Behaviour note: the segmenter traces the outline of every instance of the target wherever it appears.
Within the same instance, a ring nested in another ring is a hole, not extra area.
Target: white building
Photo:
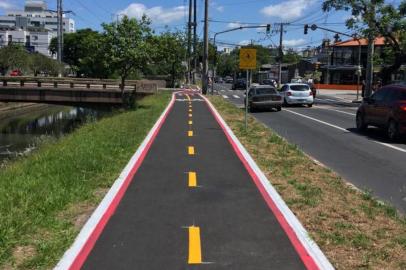
[[[42,0],[27,0],[25,3],[24,10],[8,11],[6,15],[0,16],[0,47],[10,44],[12,42],[26,45],[29,50],[33,50],[42,53],[47,56],[51,55],[48,48],[52,37],[57,36],[57,14],[54,12],[48,11],[47,4]],[[74,20],[64,16],[63,21],[63,31],[66,33],[70,33],[75,32],[75,24]]]
[[[49,57],[53,57],[52,53],[50,52],[49,47],[51,41],[53,37],[56,37],[56,33],[45,29],[35,28],[20,29],[10,28],[0,28],[0,47],[6,46],[12,43],[20,44],[26,47],[29,51],[34,52],[38,52]]]

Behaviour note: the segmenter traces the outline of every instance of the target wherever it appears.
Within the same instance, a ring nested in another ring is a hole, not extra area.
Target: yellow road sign
[[[242,48],[240,50],[240,66],[239,64],[240,69],[256,69],[256,54],[257,50],[256,49],[252,49]]]

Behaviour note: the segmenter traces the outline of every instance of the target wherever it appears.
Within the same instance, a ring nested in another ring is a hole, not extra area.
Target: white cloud
[[[298,18],[302,16],[303,16],[303,12],[309,8],[312,5],[318,1],[315,0],[287,0],[289,1],[284,1],[280,3],[268,6],[263,8],[261,11],[264,15],[271,17],[276,17],[280,18],[284,20],[289,20]]]
[[[11,9],[16,7],[8,1],[6,0],[0,0],[0,9],[4,9],[6,10]]]
[[[150,7],[152,8],[147,8],[144,4],[138,3],[133,3],[123,10],[117,13],[120,14],[126,15],[129,17],[134,17],[140,19],[144,14],[151,19],[153,23],[169,23],[183,19],[185,15],[186,7],[184,6],[179,6],[171,8],[164,8],[160,6]]]
[[[245,46],[250,44],[252,42],[249,40],[243,40],[238,43],[238,44],[242,46]]]
[[[242,24],[238,22],[230,22],[232,23],[228,23],[227,26],[229,28],[236,28],[246,26],[245,24]]]
[[[224,6],[217,6],[216,9],[217,11],[222,12],[224,11]]]
[[[285,40],[283,41],[283,45],[287,47],[295,47],[300,46],[306,43],[307,41],[305,39],[301,38],[299,39]]]

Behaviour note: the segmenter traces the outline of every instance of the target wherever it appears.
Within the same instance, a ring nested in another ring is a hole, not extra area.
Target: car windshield
[[[310,90],[308,85],[290,85],[290,89],[294,91],[306,91]]]
[[[257,88],[256,90],[256,94],[259,95],[272,94],[276,94],[276,90],[273,88]]]
[[[399,94],[399,100],[405,101],[406,99],[406,91],[401,91]]]

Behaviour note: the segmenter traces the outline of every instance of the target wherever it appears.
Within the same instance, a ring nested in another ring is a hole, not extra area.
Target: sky
[[[283,38],[285,47],[301,50],[309,46],[319,46],[323,38],[331,38],[334,34],[319,30],[313,31],[309,29],[307,36],[303,32],[304,24],[314,24],[347,33],[352,33],[345,26],[345,20],[351,15],[347,12],[336,12],[324,13],[321,8],[323,1],[317,0],[210,0],[209,18],[210,20],[209,33],[211,39],[216,32],[223,31],[235,27],[250,25],[261,25],[272,24],[271,34],[267,35],[264,29],[253,29],[241,30],[216,36],[220,46],[244,45],[250,43],[276,46],[279,42],[279,34],[272,30],[276,30],[273,24],[282,22],[291,24],[286,25]],[[152,26],[157,32],[162,31],[167,27],[173,30],[177,29],[181,30],[185,28],[188,16],[188,6],[189,0],[139,0],[135,1],[125,0],[63,0],[64,9],[73,11],[74,15],[70,15],[76,22],[77,29],[89,27],[101,31],[101,23],[114,21],[122,14],[138,18],[145,14],[149,16],[153,22]],[[25,0],[0,0],[0,14],[4,14],[8,10],[23,8]],[[197,0],[198,8],[197,16],[199,37],[203,35],[204,0]],[[47,0],[49,9],[55,9],[57,0]],[[387,0],[396,4],[397,0]]]

